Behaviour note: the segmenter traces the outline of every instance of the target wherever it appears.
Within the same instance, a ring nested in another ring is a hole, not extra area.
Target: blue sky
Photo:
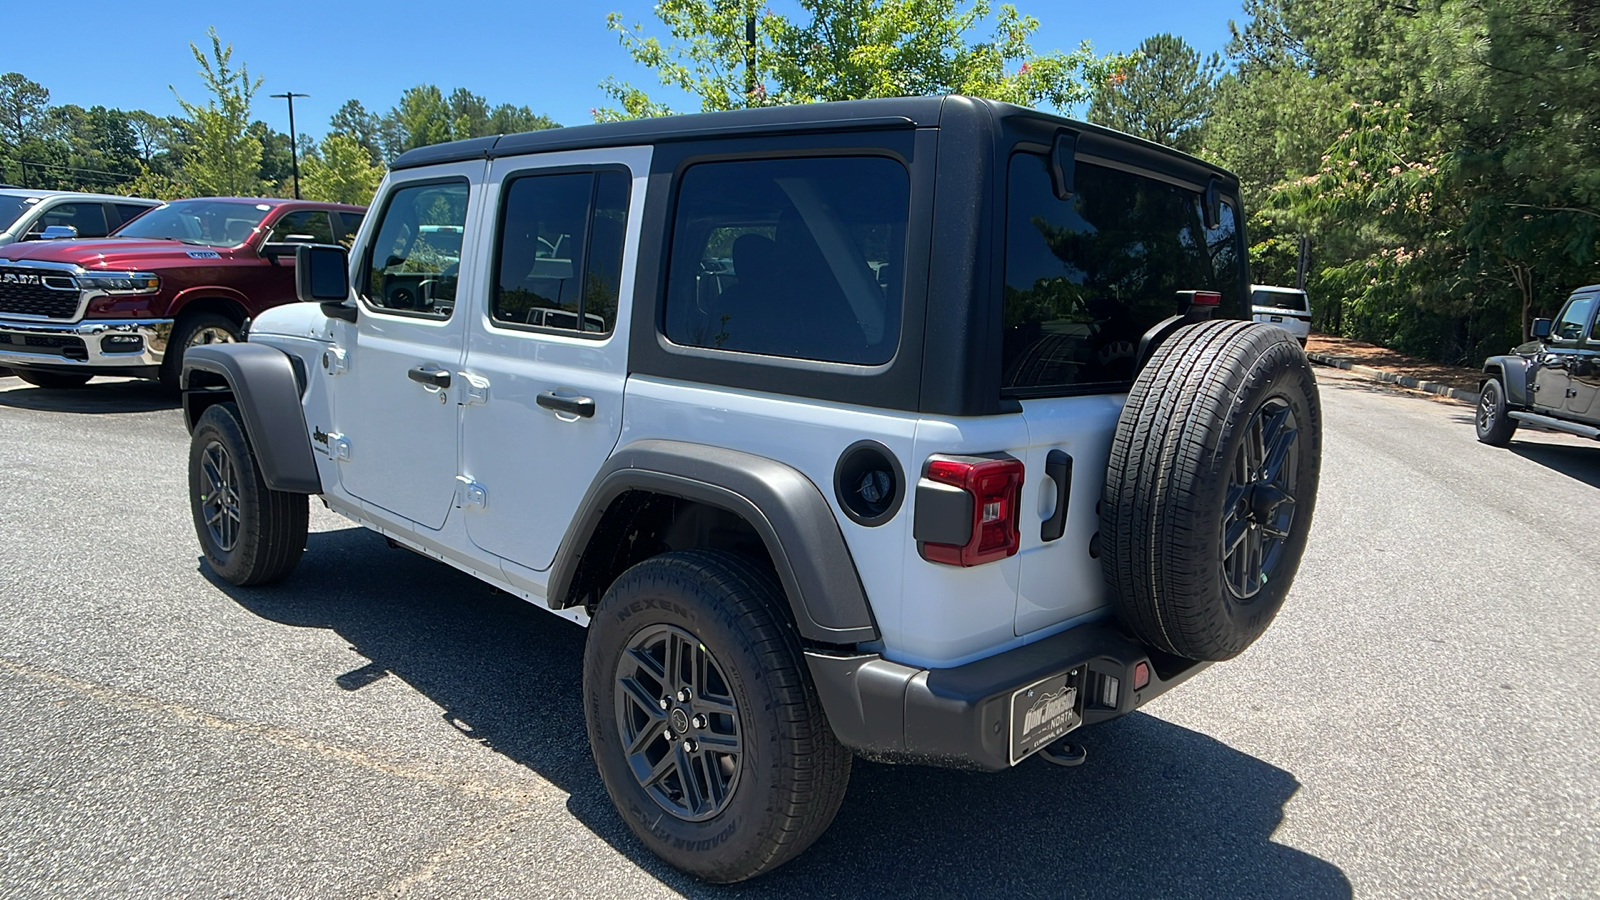
[[[655,76],[632,63],[604,23],[607,11],[621,12],[629,23],[653,23],[651,2],[612,0],[605,2],[387,2],[254,3],[175,0],[152,4],[93,0],[72,4],[69,16],[60,2],[11,1],[0,18],[9,39],[0,50],[0,72],[17,71],[50,89],[53,102],[144,109],[160,114],[178,114],[169,84],[191,101],[204,98],[188,42],[204,43],[206,27],[214,25],[252,72],[266,77],[253,114],[287,131],[283,102],[265,95],[290,90],[313,95],[295,104],[297,130],[321,136],[331,113],[352,97],[378,113],[391,107],[405,88],[427,82],[448,90],[464,86],[492,102],[526,105],[567,125],[587,123],[590,109],[606,102],[597,85],[610,74],[651,89]],[[1020,9],[1042,21],[1035,49],[1071,49],[1087,38],[1099,52],[1130,51],[1145,37],[1165,30],[1180,35],[1202,52],[1221,51],[1228,39],[1228,19],[1243,19],[1239,0],[1153,0],[1123,3],[1016,0]],[[74,34],[70,48],[47,35]],[[663,89],[651,91],[669,103],[677,99]],[[780,13],[792,5],[778,0],[769,4]]]

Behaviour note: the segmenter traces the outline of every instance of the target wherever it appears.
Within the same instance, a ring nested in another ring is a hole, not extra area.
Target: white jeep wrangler
[[[1199,160],[1124,135],[999,103],[954,96],[748,110],[485,138],[413,150],[396,160],[353,247],[302,247],[297,263],[301,300],[257,317],[245,343],[190,350],[183,371],[194,521],[208,564],[233,584],[269,583],[291,573],[305,545],[308,496],[404,545],[588,627],[583,700],[596,767],[620,814],[647,847],[678,868],[713,881],[745,880],[794,858],[828,827],[844,795],[852,757],[1003,770],[1036,753],[1066,764],[1082,757],[1064,735],[1132,711],[1209,663],[1238,655],[1268,627],[1293,581],[1311,522],[1320,455],[1320,410],[1312,373],[1293,337],[1251,322],[1237,180]]]

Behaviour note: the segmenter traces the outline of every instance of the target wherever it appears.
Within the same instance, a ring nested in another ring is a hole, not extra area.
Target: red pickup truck
[[[171,202],[142,215],[104,239],[32,241],[0,247],[0,364],[30,383],[44,387],[76,387],[97,375],[137,376],[177,384],[183,350],[198,344],[239,341],[246,321],[267,308],[295,300],[294,249],[299,243],[350,244],[366,211],[358,206],[279,199],[203,198]]]

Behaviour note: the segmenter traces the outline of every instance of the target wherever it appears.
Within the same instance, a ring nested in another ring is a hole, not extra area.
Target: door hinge
[[[486,509],[487,501],[486,489],[479,483],[465,475],[458,475],[456,479],[460,485],[458,507],[463,508],[473,508]]]
[[[487,403],[489,399],[489,393],[490,381],[482,376],[469,373],[459,373],[463,383],[463,392],[460,405],[467,406]]]
[[[349,367],[349,360],[347,351],[343,348],[337,347],[331,347],[324,351],[322,358],[322,366],[329,375],[337,375],[347,371]]]
[[[330,458],[337,461],[348,461],[351,457],[350,441],[340,433],[330,433],[327,437]]]

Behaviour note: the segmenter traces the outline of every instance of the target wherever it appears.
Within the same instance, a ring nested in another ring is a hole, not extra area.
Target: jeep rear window
[[[883,157],[831,157],[702,163],[688,168],[681,179],[675,218],[665,313],[666,336],[678,345],[809,360],[866,365],[888,363],[898,347],[910,178],[903,164]]]
[[[1220,291],[1224,310],[1242,309],[1244,276],[1233,208],[1224,202],[1216,229],[1203,226],[1201,193],[1160,179],[1082,161],[1075,164],[1075,193],[1065,202],[1054,195],[1045,156],[1019,152],[1009,163],[1004,287],[1003,388],[1014,395],[1031,396],[1125,389],[1133,377],[1140,338],[1153,325],[1177,312],[1176,292],[1188,290]]]

